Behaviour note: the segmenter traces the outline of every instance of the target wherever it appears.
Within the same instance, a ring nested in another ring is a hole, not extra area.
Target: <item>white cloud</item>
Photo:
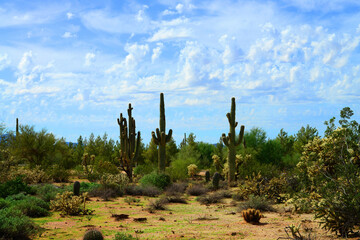
[[[74,14],[70,12],[67,12],[66,15],[68,20],[72,19],[74,16]]]
[[[163,46],[163,44],[162,43],[158,43],[156,48],[153,49],[152,58],[151,56],[152,63],[157,59],[158,59],[161,54]]]
[[[29,52],[25,52],[18,65],[18,70],[23,73],[26,72],[27,72],[33,67],[33,63],[32,58],[33,60],[32,51],[27,51]]]
[[[159,30],[152,36],[152,37],[147,40],[150,42],[152,42],[166,40],[180,38],[185,38],[190,37],[191,33],[192,32],[188,29],[184,28],[163,28]]]
[[[91,66],[94,61],[95,57],[95,54],[93,53],[87,53],[85,56],[85,61],[84,65],[87,66]]]
[[[6,54],[2,54],[4,55],[0,55],[0,71],[4,69],[9,66],[11,62],[9,58],[8,60],[8,55]]]
[[[62,36],[62,38],[72,38],[76,37],[76,34],[69,32],[65,32]]]

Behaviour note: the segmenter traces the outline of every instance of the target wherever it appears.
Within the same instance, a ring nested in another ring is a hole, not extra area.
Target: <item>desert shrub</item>
[[[168,188],[167,186],[165,194],[170,196],[174,195],[177,195],[185,193],[186,189],[188,185],[188,184],[184,182],[180,182],[178,183],[172,183]]]
[[[214,193],[212,193],[207,195],[201,196],[196,199],[198,201],[202,204],[206,204],[207,205],[215,203],[220,203],[222,201],[223,197],[223,195],[216,192]]]
[[[128,177],[124,174],[120,173],[115,175],[111,174],[104,174],[101,178],[100,182],[102,186],[99,188],[97,188],[98,191],[102,191],[108,194],[108,196],[110,192],[113,196],[112,197],[122,196],[124,194],[126,186],[128,185],[129,181]]]
[[[360,148],[358,144],[360,136],[360,131],[359,124],[355,121],[348,121],[352,114],[352,110],[344,108],[341,113],[342,120],[339,121],[341,128],[335,129],[335,126],[328,127],[326,137],[321,139],[317,137],[304,146],[304,150],[300,161],[297,166],[300,172],[301,180],[305,187],[304,191],[319,195],[321,200],[314,206],[315,217],[320,219],[323,228],[331,231],[343,237],[349,237],[360,224],[360,197],[360,181],[359,177],[360,173],[359,163],[360,155]]]
[[[292,205],[293,207],[292,211],[298,213],[312,213],[315,209],[318,202],[320,201],[321,197],[318,193],[312,192],[313,193],[303,192],[303,191],[293,195],[293,196],[286,201],[286,204]]]
[[[129,185],[125,188],[125,192],[127,195],[136,196],[142,196],[155,197],[161,194],[161,191],[156,187],[151,185],[145,186]]]
[[[134,171],[134,175],[138,176],[142,176],[152,173],[154,170],[154,166],[150,163],[146,164],[142,164],[135,167],[133,171]]]
[[[92,182],[80,182],[80,194],[82,193],[89,192],[102,186],[101,184]],[[69,191],[73,191],[73,186],[71,185],[69,185],[65,187],[64,190]]]
[[[23,182],[21,177],[17,177],[16,179],[8,181],[2,184],[0,184],[0,197],[5,198],[10,195],[12,195],[17,194],[22,192],[27,193],[32,193],[33,191],[33,189],[25,183]]]
[[[0,210],[6,208],[10,206],[10,202],[8,200],[1,198],[0,199]]]
[[[155,172],[150,173],[152,174],[148,174],[142,177],[139,181],[142,186],[147,186],[151,185],[156,187],[162,190],[166,188],[166,187],[170,185],[171,181],[169,176],[165,174],[159,174]]]
[[[208,191],[208,189],[203,186],[204,185],[198,184],[194,185],[190,184],[187,189],[186,191],[189,195],[194,196],[198,196],[206,194]]]
[[[134,237],[130,234],[125,234],[127,233],[118,232],[120,233],[116,233],[114,240],[136,240],[140,238]]]
[[[35,167],[31,169],[23,168],[15,167],[17,168],[12,168],[9,172],[9,178],[12,179],[16,179],[17,177],[21,177],[23,182],[27,184],[46,183],[50,181],[52,177],[48,175],[44,170],[39,167],[41,166],[35,166]]]
[[[130,205],[133,203],[139,203],[140,201],[140,199],[139,198],[131,197],[127,196],[129,197],[125,197],[124,200],[124,202],[128,203]]]
[[[256,196],[250,195],[248,200],[244,202],[241,202],[238,206],[238,212],[242,212],[242,211],[250,208],[262,211],[275,211],[275,210],[268,201],[264,198],[260,196]]]
[[[167,196],[165,197],[168,203],[176,203],[187,204],[187,203],[186,199],[185,199],[179,195],[174,195],[170,196]]]
[[[84,233],[83,240],[103,240],[104,238],[104,237],[100,230],[96,229],[97,228],[93,228],[88,230]]]
[[[51,184],[47,184],[43,185],[38,185],[33,187],[35,191],[37,196],[43,200],[47,202],[50,202],[50,200],[54,200],[55,199],[57,194],[63,192],[63,189],[62,189]]]
[[[217,194],[221,195],[223,198],[232,198],[233,195],[231,191],[227,190],[219,190],[218,192],[217,190]]]
[[[166,210],[166,204],[168,204],[168,200],[165,198],[161,198],[159,199],[153,200],[149,200],[148,210],[150,211],[159,210]]]
[[[180,150],[172,160],[170,164],[170,167],[167,169],[172,181],[180,180],[184,180],[188,178],[188,171],[187,166],[191,165],[189,164],[194,164],[198,165],[201,155],[196,149],[196,148],[190,145],[183,146]]]
[[[23,214],[29,217],[42,217],[47,216],[50,214],[48,210],[49,210],[49,204],[47,203],[43,200],[39,198],[22,194],[21,192],[20,194],[7,197],[6,199],[10,204],[9,208],[20,211]]]
[[[92,190],[88,193],[90,197],[99,197],[103,199],[104,201],[108,201],[113,198],[115,198],[123,195],[121,194],[119,195],[117,191],[115,189],[111,188],[105,188],[102,186],[99,187]]]
[[[255,209],[247,209],[242,211],[242,215],[244,219],[247,223],[256,224],[258,224],[262,216],[261,212],[259,210]]]
[[[63,167],[59,165],[55,164],[50,168],[47,171],[50,176],[53,180],[55,182],[68,182],[69,180],[70,175],[69,170],[68,170]]]
[[[0,209],[0,239],[30,239],[30,237],[34,235],[40,231],[40,227],[35,224],[30,218],[24,215],[18,210],[10,208]]]
[[[85,193],[80,196],[73,196],[73,193],[71,192],[66,191],[66,192],[57,195],[55,200],[50,201],[50,209],[54,211],[60,211],[62,216],[63,215],[80,215],[84,214],[85,215],[91,213],[91,211],[87,210],[85,204],[86,204],[86,200],[87,194]]]

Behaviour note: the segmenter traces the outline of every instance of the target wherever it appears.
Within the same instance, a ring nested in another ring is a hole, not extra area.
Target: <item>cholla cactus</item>
[[[196,175],[199,171],[197,165],[193,164],[191,164],[187,167],[188,171],[188,175],[191,177],[195,177]]]
[[[217,172],[221,172],[222,167],[221,162],[221,160],[219,156],[215,154],[215,155],[212,156],[213,161],[213,165],[214,165]]]

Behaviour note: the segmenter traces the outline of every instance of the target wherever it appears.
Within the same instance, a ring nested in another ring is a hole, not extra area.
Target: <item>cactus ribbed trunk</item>
[[[159,120],[160,130],[158,127],[156,130],[156,134],[153,130],[152,134],[152,138],[155,144],[159,146],[158,153],[158,164],[159,172],[163,173],[165,172],[166,160],[166,143],[170,141],[172,136],[172,129],[169,130],[168,134],[166,134],[166,127],[165,112],[164,95],[162,92],[160,95],[160,122]]]
[[[229,166],[228,178],[229,184],[234,181],[235,181],[236,165],[236,147],[240,145],[242,143],[244,134],[244,129],[245,129],[244,125],[242,125],[240,131],[238,139],[236,141],[236,136],[235,129],[239,123],[235,121],[236,106],[235,99],[233,96],[231,104],[231,112],[226,115],[228,119],[230,127],[230,129],[227,137],[223,132],[222,136],[222,140],[224,144],[228,147],[228,168]]]
[[[16,136],[18,136],[19,132],[19,122],[17,117],[16,119]]]
[[[132,116],[132,108],[129,102],[128,115],[129,122],[127,125],[127,119],[123,117],[122,113],[120,114],[120,118],[117,119],[118,123],[120,127],[120,160],[122,164],[122,168],[126,173],[130,181],[132,181],[133,164],[137,161],[139,150],[141,136],[140,138],[140,131],[138,131],[136,138],[136,133],[135,128],[136,130],[135,120]]]

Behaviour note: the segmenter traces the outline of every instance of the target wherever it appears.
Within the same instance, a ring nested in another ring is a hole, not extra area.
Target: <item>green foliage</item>
[[[100,230],[94,228],[87,230],[83,237],[83,240],[103,240],[104,238],[104,237]]]
[[[246,143],[246,147],[248,148],[259,149],[265,144],[267,138],[266,133],[263,129],[255,127],[248,132],[245,132],[244,137]]]
[[[262,147],[258,153],[257,158],[260,163],[265,163],[269,164],[270,163],[276,165],[281,165],[282,151],[282,147],[281,142],[275,139],[276,140],[269,140],[264,143]]]
[[[194,164],[198,165],[198,159],[200,158],[200,154],[190,145],[187,145],[180,149],[180,150],[172,161],[168,170],[168,172],[170,176],[173,181],[180,180],[184,180],[188,178],[188,172],[187,168],[190,164]]]
[[[304,191],[308,193],[318,195],[321,200],[314,208],[317,218],[320,218],[323,227],[344,237],[349,236],[360,224],[360,189],[360,167],[359,169],[360,149],[359,143],[360,135],[360,130],[356,121],[349,121],[354,112],[349,108],[344,108],[341,112],[340,128],[335,129],[334,117],[329,121],[325,139],[316,137],[304,146],[304,151],[300,161],[297,166],[300,172],[300,178],[305,187]]]
[[[248,200],[244,202],[239,203],[238,208],[238,212],[242,212],[242,211],[250,208],[255,209],[262,211],[275,211],[275,209],[274,209],[266,198],[259,196],[250,195]]]
[[[200,153],[199,164],[199,168],[202,169],[210,168],[212,164],[212,155],[214,152],[216,148],[213,144],[206,143],[202,142],[198,142],[196,145],[196,148],[199,153]]]
[[[54,182],[68,182],[69,180],[70,175],[69,170],[68,170],[64,168],[60,165],[55,164],[49,168],[48,173],[50,175]]]
[[[100,183],[101,183],[103,188],[106,189],[113,189],[117,196],[121,196],[124,194],[126,186],[128,185],[129,181],[128,177],[124,174],[120,173],[121,174],[112,175],[114,174],[104,174],[101,178]]]
[[[33,186],[33,190],[34,189],[37,196],[46,202],[50,202],[50,200],[54,200],[55,199],[57,194],[62,192],[64,190],[51,184],[46,184],[44,185],[39,185]]]
[[[40,231],[40,227],[35,224],[30,218],[24,215],[18,210],[11,208],[0,209],[0,239],[29,239],[33,236]]]
[[[169,176],[165,174],[160,174],[156,172],[152,172],[152,173],[146,175],[142,177],[139,181],[142,186],[147,186],[151,185],[163,190],[168,186],[170,185],[171,181]]]
[[[136,240],[140,238],[134,237],[130,234],[122,233],[124,232],[118,232],[120,233],[116,233],[114,240]]]
[[[301,127],[301,128],[296,135],[296,139],[294,144],[294,148],[296,152],[302,153],[303,149],[303,148],[308,142],[312,140],[316,137],[318,137],[318,132],[316,128],[310,127],[308,124],[305,129],[305,127]]]
[[[36,197],[25,195],[21,193],[21,194],[11,196],[6,198],[7,201],[9,201],[10,205],[9,207],[15,210],[19,211],[23,214],[29,217],[42,217],[47,216],[50,214],[48,210],[49,210],[49,204],[47,203],[43,200]]]
[[[149,162],[148,163],[146,163],[139,165],[134,168],[134,175],[139,176],[143,176],[147,174],[149,174],[154,171],[156,167],[154,166],[156,165],[154,165]],[[147,162],[147,160],[145,161]]]
[[[0,197],[5,198],[8,196],[17,194],[22,192],[27,193],[32,193],[33,190],[32,190],[30,186],[23,182],[21,177],[17,177],[15,180],[11,180],[6,182],[2,184],[0,184]]]

